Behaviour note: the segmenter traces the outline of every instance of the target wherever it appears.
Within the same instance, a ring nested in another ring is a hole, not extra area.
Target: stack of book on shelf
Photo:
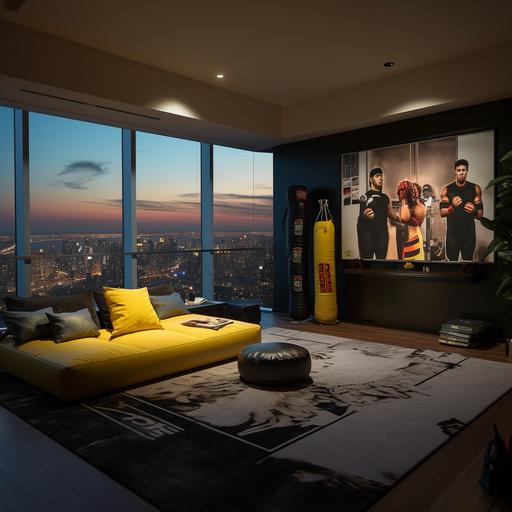
[[[487,321],[468,319],[454,319],[444,323],[441,326],[439,341],[441,344],[445,344],[466,347],[475,347],[487,341],[492,324]]]

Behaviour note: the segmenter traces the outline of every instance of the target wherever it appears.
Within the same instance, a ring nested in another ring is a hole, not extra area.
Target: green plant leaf
[[[508,160],[512,160],[512,150],[509,150],[504,156],[500,158],[500,163],[501,163]]]
[[[512,262],[512,251],[502,251],[504,252],[499,252],[498,255],[500,258],[509,262]]]
[[[512,174],[508,174],[496,178],[490,181],[487,186],[486,189],[502,184],[507,183],[509,180],[512,181]]]
[[[512,168],[512,151],[508,151],[499,161],[501,168],[508,170]]]
[[[488,255],[494,252],[497,252],[507,250],[508,246],[507,241],[500,238],[494,238],[490,243],[487,249],[485,254]]]
[[[503,293],[500,296],[504,299],[508,301],[512,301],[512,291],[507,291]]]
[[[499,161],[499,167],[501,175],[490,181],[487,188],[496,187],[496,194],[497,200],[494,213],[494,219],[482,218],[480,221],[484,227],[494,232],[494,238],[487,248],[486,255],[496,252],[503,263],[499,267],[502,272],[496,294],[507,301],[512,301],[512,150],[506,153]]]
[[[500,284],[496,292],[497,295],[502,295],[503,292],[508,291],[511,289],[512,285],[512,273],[506,273],[501,280]]]

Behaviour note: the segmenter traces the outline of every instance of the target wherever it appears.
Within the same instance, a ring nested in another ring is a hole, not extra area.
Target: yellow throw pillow
[[[135,289],[128,289],[104,287],[104,292],[109,310],[113,328],[112,337],[143,330],[158,329],[164,329],[151,303],[149,294],[147,288]]]

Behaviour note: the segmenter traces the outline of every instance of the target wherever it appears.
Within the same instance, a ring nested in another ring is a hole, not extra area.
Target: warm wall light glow
[[[224,74],[218,74],[217,73],[216,78],[221,79],[225,78],[224,77]]]
[[[196,119],[201,119],[201,117],[193,110],[189,107],[183,103],[176,100],[169,100],[161,103],[153,107],[157,110],[185,117]]]
[[[422,98],[424,99],[419,99],[408,101],[397,106],[389,111],[384,114],[386,115],[394,115],[428,108],[436,106],[441,105],[451,100],[444,98]]]

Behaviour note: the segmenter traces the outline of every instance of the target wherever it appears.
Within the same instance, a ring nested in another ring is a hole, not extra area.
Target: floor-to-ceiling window
[[[15,211],[14,188],[14,126],[13,109],[0,106],[0,298],[6,295],[11,295],[15,294],[15,231]]]
[[[214,258],[214,286],[215,298],[222,300],[239,300],[257,303],[267,307],[272,307],[273,269],[272,202],[273,194],[273,156],[269,153],[259,153],[218,146],[214,146],[214,186],[214,246],[216,250]]]
[[[31,220],[32,282],[31,289],[33,295],[66,293],[84,289],[99,288],[103,285],[123,286],[122,245],[122,230],[121,129],[113,127],[35,113],[29,113],[30,206]]]
[[[145,133],[136,132],[136,168],[137,248],[137,266],[138,286],[145,286],[171,280],[175,289],[187,295],[191,290],[197,294],[201,294],[201,268],[199,251],[201,247],[200,202],[200,143],[192,141]]]
[[[206,155],[213,148],[209,144],[141,132],[128,134],[136,141],[134,162],[128,157],[125,134],[120,128],[66,118],[0,107],[0,294],[24,293],[33,295],[64,294],[86,289],[100,289],[103,285],[123,286],[123,264],[130,264],[129,254],[137,258],[137,285],[144,286],[169,281],[185,295],[207,293],[221,300],[243,300],[272,306],[273,266],[272,241],[272,155],[214,146],[212,159]],[[30,249],[22,249],[25,266],[20,265],[19,290],[16,290],[15,229],[16,214],[20,241],[30,240]],[[28,155],[28,166],[18,169],[28,172],[28,185],[22,172],[18,188],[20,205],[15,205],[15,153],[24,160]],[[134,169],[135,202],[130,206],[129,175]],[[133,267],[129,267],[126,284],[133,286]],[[123,209],[123,182],[128,193]],[[136,234],[136,246],[132,245],[130,231]],[[30,215],[28,224],[23,221],[27,209]],[[136,227],[132,220],[132,207],[136,213]],[[123,246],[123,212],[126,240]],[[206,271],[201,269],[202,253]],[[213,254],[213,274],[209,254]],[[201,188],[205,194],[202,208]],[[213,196],[210,179],[213,174]],[[14,131],[20,136],[14,141]],[[214,232],[213,246],[210,236]]]

